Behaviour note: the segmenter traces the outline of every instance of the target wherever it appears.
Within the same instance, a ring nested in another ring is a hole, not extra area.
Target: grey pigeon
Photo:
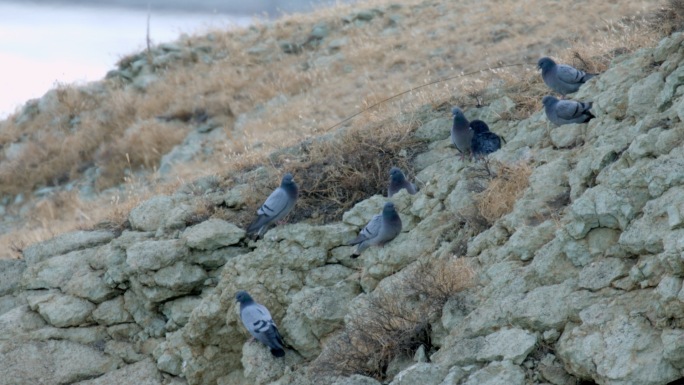
[[[254,221],[247,229],[247,234],[250,235],[256,234],[256,237],[262,236],[268,229],[270,225],[274,224],[288,214],[294,206],[298,197],[298,188],[291,174],[288,173],[283,176],[280,187],[273,191],[263,204],[257,211],[258,216]]]
[[[366,249],[371,246],[382,246],[392,240],[401,232],[402,226],[401,220],[392,202],[388,202],[384,205],[382,213],[374,216],[368,224],[364,227],[356,238],[348,243],[348,245],[358,245],[356,249],[351,256],[351,258],[356,258]]]
[[[451,129],[451,142],[461,153],[461,160],[464,160],[465,155],[471,155],[471,142],[473,134],[472,130],[469,129],[469,123],[462,110],[457,107],[452,108],[453,121],[453,125]]]
[[[537,64],[539,69],[541,69],[543,81],[547,86],[565,97],[565,94],[577,92],[583,83],[597,75],[595,74],[590,74],[568,65],[561,64],[557,64],[551,59],[547,57],[542,57]]]
[[[254,338],[270,348],[271,353],[276,357],[282,357],[286,354],[284,348],[285,344],[267,308],[253,300],[251,296],[245,291],[238,291],[236,295],[236,299],[240,304],[240,317],[245,327]]]
[[[590,102],[580,102],[572,100],[560,100],[552,96],[547,95],[543,98],[542,102],[545,108],[545,112],[548,119],[557,126],[574,123],[584,123],[596,117],[590,112],[593,103]]]
[[[414,195],[418,191],[415,184],[409,182],[405,177],[403,173],[400,169],[396,167],[392,167],[390,171],[390,181],[388,189],[388,197],[391,197],[402,189],[406,189],[409,194]]]
[[[471,144],[471,148],[472,152],[475,157],[482,157],[498,150],[501,148],[501,138],[495,133],[491,132],[487,124],[481,120],[474,120],[469,124],[473,132],[473,136]]]

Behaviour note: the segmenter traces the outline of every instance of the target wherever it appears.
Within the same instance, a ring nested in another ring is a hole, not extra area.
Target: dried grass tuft
[[[447,300],[473,284],[475,275],[473,270],[464,260],[453,257],[445,260],[429,260],[416,265],[404,282],[386,290],[378,289],[364,299],[358,302],[349,315],[345,330],[328,341],[322,353],[311,365],[310,374],[315,376],[326,375],[339,375],[346,376],[357,374],[373,377],[381,381],[386,380],[386,371],[389,364],[396,357],[413,355],[420,346],[424,346],[428,352],[431,347],[431,322],[438,314]],[[418,298],[413,301],[408,298]]]
[[[491,224],[500,218],[512,211],[515,204],[518,199],[529,185],[529,177],[532,172],[532,167],[527,163],[519,163],[510,165],[502,163],[497,163],[493,166],[497,170],[489,182],[486,188],[475,196],[476,206],[479,214]]]
[[[669,0],[663,5],[657,11],[653,12],[649,19],[650,23],[649,22],[650,27],[662,35],[666,36],[684,29],[684,0]]]

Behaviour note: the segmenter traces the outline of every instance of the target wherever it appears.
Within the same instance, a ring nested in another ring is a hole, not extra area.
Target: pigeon
[[[488,125],[481,120],[473,120],[469,126],[473,132],[473,136],[471,144],[471,148],[472,152],[475,157],[482,157],[496,151],[501,148],[501,138],[496,134],[490,131]]]
[[[247,229],[247,234],[250,235],[256,234],[257,238],[265,233],[270,225],[274,224],[279,220],[286,216],[293,208],[298,197],[298,188],[291,174],[288,173],[283,176],[280,187],[273,191],[263,204],[257,211],[258,216],[254,221]]]
[[[583,83],[597,75],[595,74],[590,74],[568,65],[561,64],[557,64],[551,59],[547,57],[542,57],[537,64],[539,69],[541,69],[543,81],[551,89],[561,94],[564,98],[566,94],[577,92]]]
[[[245,291],[238,291],[236,294],[236,301],[240,303],[240,317],[245,327],[254,338],[267,346],[275,357],[282,357],[286,354],[284,348],[285,344],[267,308],[264,306],[254,301],[252,297]]]
[[[584,123],[596,117],[589,111],[592,106],[592,102],[580,102],[572,100],[560,100],[552,96],[548,95],[543,98],[542,102],[545,108],[545,112],[548,119],[553,123],[558,126],[566,124],[579,123]]]
[[[356,249],[351,256],[351,258],[356,258],[366,249],[371,246],[382,246],[392,240],[401,232],[402,226],[401,220],[392,202],[386,202],[383,208],[382,214],[375,215],[368,224],[364,227],[356,238],[348,243],[349,246],[358,245]]]
[[[467,119],[460,108],[454,106],[452,113],[454,118],[451,130],[451,142],[461,153],[461,160],[463,160],[466,154],[470,156],[471,152],[471,141],[473,134],[472,130],[469,129],[469,123]]]
[[[388,197],[391,197],[402,189],[406,189],[410,195],[414,195],[418,191],[415,184],[409,182],[405,177],[403,173],[400,169],[396,167],[392,167],[390,171],[390,181],[388,189]]]

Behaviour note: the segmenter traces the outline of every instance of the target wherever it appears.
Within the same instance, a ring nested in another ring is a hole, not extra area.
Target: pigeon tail
[[[583,77],[581,78],[581,82],[584,83],[596,76],[599,74],[597,74],[585,73]]]
[[[280,348],[271,348],[270,351],[273,356],[280,358],[285,356],[285,352],[284,349]]]
[[[585,114],[588,118],[585,122],[587,122],[596,117],[596,116],[591,113],[590,111],[586,111]]]
[[[265,215],[260,215],[262,216],[258,216],[256,220],[247,228],[246,232],[249,236],[256,233],[257,236],[261,235],[262,228],[268,224],[270,218],[269,217]]]

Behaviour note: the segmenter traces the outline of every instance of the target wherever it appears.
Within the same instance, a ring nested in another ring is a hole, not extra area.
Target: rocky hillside
[[[367,0],[362,3],[344,5],[264,23],[257,22],[249,28],[216,30],[198,36],[187,36],[123,57],[102,81],[81,85],[59,85],[41,98],[29,101],[0,125],[0,258],[19,258],[24,247],[76,229],[90,229],[105,221],[122,224],[132,208],[154,195],[174,192],[178,187],[201,176],[214,176],[216,188],[228,189],[245,182],[234,178],[265,164],[275,180],[285,161],[272,160],[271,153],[323,135],[333,135],[332,126],[358,111],[414,87],[449,77],[453,79],[408,92],[342,125],[361,130],[374,126],[401,139],[421,122],[410,116],[426,104],[457,104],[466,109],[481,103],[488,104],[502,95],[481,98],[485,89],[498,89],[516,104],[512,112],[502,118],[520,120],[538,109],[545,89],[533,67],[540,56],[551,55],[591,71],[602,71],[613,57],[653,43],[653,34],[639,26],[645,15],[653,12],[653,1],[641,0],[560,2],[543,0],[501,3],[494,0],[405,0],[399,3],[388,0]],[[297,219],[340,220],[341,212],[374,193],[379,193],[386,177],[385,163],[377,167],[347,170],[341,180],[375,180],[360,191],[360,181],[346,191],[359,191],[358,196],[337,196],[315,186],[310,179],[303,185],[315,199],[300,205]],[[323,200],[336,207],[321,214],[309,209]],[[576,6],[592,7],[582,18],[568,18]],[[301,162],[288,163],[289,170],[298,173],[309,167]],[[393,139],[397,153],[410,144]],[[518,63],[517,67],[487,71],[491,67]],[[372,137],[365,145],[388,148]],[[410,159],[414,149],[408,148],[402,158]],[[409,161],[399,165],[412,172]],[[255,196],[264,192],[252,185]],[[453,78],[472,71],[473,75]]]
[[[376,194],[344,213],[342,220],[320,225],[301,223],[281,224],[257,242],[246,239],[244,230],[224,219],[195,216],[207,204],[232,212],[242,212],[252,197],[248,182],[223,191],[205,177],[169,195],[157,195],[132,209],[124,228],[72,232],[25,248],[21,260],[0,260],[0,384],[342,384],[507,385],[540,384],[665,385],[684,378],[684,263],[684,96],[684,34],[675,33],[653,47],[616,57],[606,71],[583,87],[573,98],[594,101],[595,119],[585,125],[549,126],[542,111],[522,120],[509,119],[516,103],[490,88],[487,107],[465,109],[468,119],[481,118],[508,141],[488,162],[463,162],[449,145],[450,117],[443,105],[430,104],[408,114],[415,124],[409,135],[427,146],[408,160],[422,189],[415,196],[402,192],[392,198],[404,223],[402,234],[383,248],[370,248],[357,260],[349,259],[352,248],[345,245],[388,199]],[[251,342],[238,317],[234,297],[237,290],[246,290],[269,308],[290,348],[284,359],[274,359],[263,345]],[[497,181],[523,178],[521,192],[489,188]],[[258,167],[244,180],[275,184],[268,173]],[[513,205],[493,216],[490,206],[513,195]],[[306,145],[287,150],[293,162],[308,155]]]

